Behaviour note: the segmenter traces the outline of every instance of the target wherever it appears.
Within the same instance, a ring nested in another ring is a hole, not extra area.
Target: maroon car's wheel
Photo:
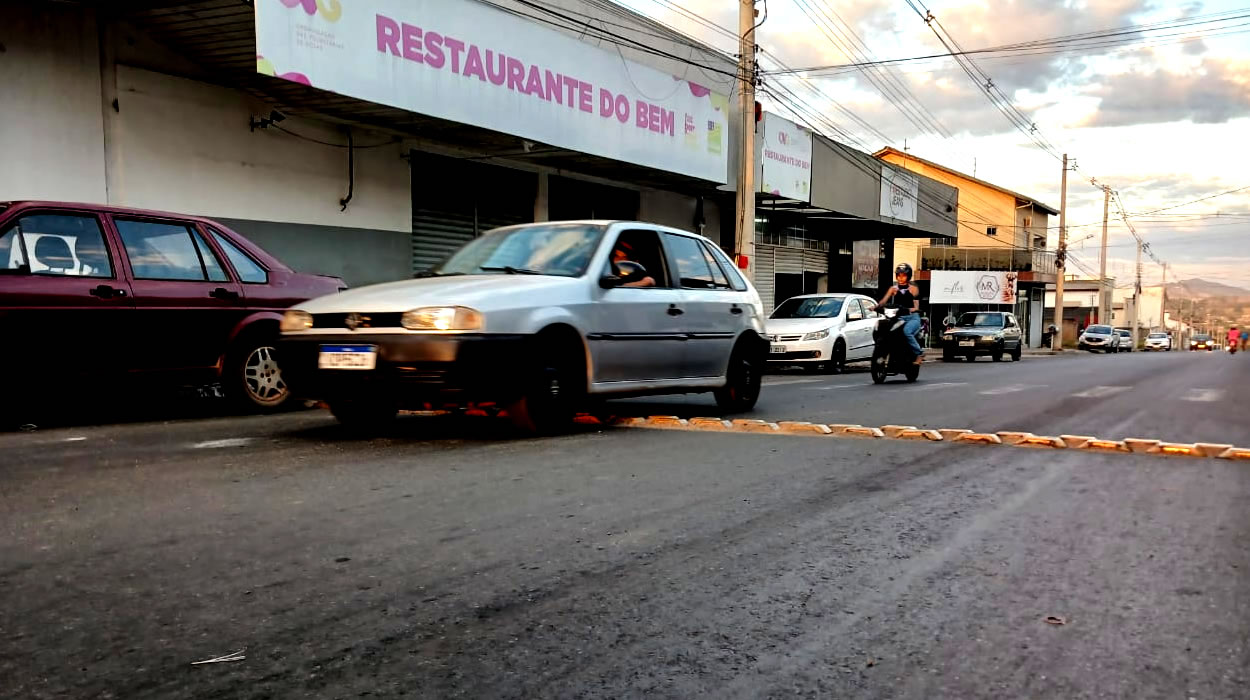
[[[269,338],[255,337],[240,342],[227,360],[223,382],[228,396],[242,408],[265,411],[276,411],[290,399],[290,390],[283,379],[275,348]]]

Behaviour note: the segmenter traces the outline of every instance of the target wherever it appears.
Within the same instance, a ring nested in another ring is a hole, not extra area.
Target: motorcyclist
[[[1240,344],[1242,335],[1237,326],[1231,326],[1228,332],[1228,345],[1231,350],[1235,352]]]
[[[896,285],[891,287],[879,303],[876,308],[880,309],[893,299],[893,305],[899,307],[899,314],[904,323],[904,335],[916,356],[915,363],[920,365],[923,360],[923,350],[920,346],[916,336],[921,327],[919,312],[919,299],[920,291],[912,282],[913,272],[912,267],[907,263],[900,263],[895,270]]]

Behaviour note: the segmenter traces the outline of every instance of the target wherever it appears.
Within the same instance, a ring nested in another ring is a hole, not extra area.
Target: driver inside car
[[[614,268],[619,269],[619,263],[629,262],[638,265],[637,263],[632,260],[633,248],[627,241],[622,240],[618,240],[613,250],[611,258]],[[621,285],[625,287],[652,287],[656,286],[655,280],[650,276],[644,276],[642,279],[629,281]]]

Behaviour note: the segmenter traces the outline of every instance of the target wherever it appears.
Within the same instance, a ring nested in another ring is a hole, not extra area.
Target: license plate
[[[782,354],[786,353],[786,346],[780,345],[772,345],[770,349],[770,354]]]
[[[958,343],[962,347],[971,347],[975,346],[975,340],[963,340]]]
[[[366,370],[376,369],[377,347],[372,345],[323,345],[320,349],[318,364],[319,369]]]

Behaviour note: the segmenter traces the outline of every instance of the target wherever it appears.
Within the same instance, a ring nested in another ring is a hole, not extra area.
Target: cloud
[[[1250,114],[1250,62],[1205,59],[1198,70],[1184,73],[1161,71],[1147,73],[1133,72],[1110,76],[1082,92],[1100,99],[1098,110],[1080,125],[1096,127],[1183,121],[1187,120],[1196,123],[1221,123]]]

